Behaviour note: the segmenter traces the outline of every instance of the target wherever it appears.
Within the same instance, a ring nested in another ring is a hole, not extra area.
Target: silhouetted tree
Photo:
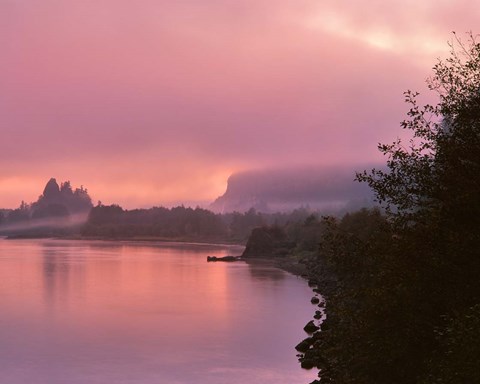
[[[340,221],[330,220],[328,229],[322,241],[317,265],[326,266],[335,276],[334,288],[328,292],[327,320],[304,358],[321,368],[322,383],[471,383],[478,382],[480,362],[478,351],[480,336],[477,328],[480,321],[480,214],[480,46],[472,34],[467,44],[454,37],[450,58],[433,66],[434,74],[428,83],[431,90],[438,92],[439,104],[420,107],[417,103],[417,93],[408,92],[404,95],[411,108],[402,127],[413,132],[409,146],[399,140],[391,144],[380,144],[379,149],[388,157],[386,170],[375,170],[358,174],[357,178],[368,183],[386,210],[387,218],[369,210],[346,216]],[[322,279],[323,268],[317,276]]]
[[[14,210],[10,211],[7,217],[8,221],[8,223],[17,223],[27,221],[30,219],[30,209],[29,205],[22,200],[20,207]]]

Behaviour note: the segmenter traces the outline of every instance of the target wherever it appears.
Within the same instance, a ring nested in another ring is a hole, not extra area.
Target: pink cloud
[[[216,198],[221,192],[229,172],[253,167],[300,163],[349,163],[378,161],[377,141],[392,141],[400,132],[398,123],[405,115],[402,92],[408,88],[424,90],[423,80],[428,76],[437,56],[445,56],[449,48],[444,43],[452,28],[462,32],[475,26],[479,11],[473,1],[406,2],[385,6],[386,2],[325,1],[320,4],[313,0],[201,1],[172,2],[145,0],[138,3],[123,0],[81,1],[45,0],[41,1],[3,1],[0,5],[0,127],[4,148],[0,151],[1,181],[15,177],[26,182],[18,184],[18,199],[0,189],[0,206],[16,206],[26,192],[34,199],[50,176],[67,178],[88,186],[98,199],[130,205]],[[39,180],[40,189],[34,191],[27,180]],[[112,182],[118,183],[115,191],[106,188]]]

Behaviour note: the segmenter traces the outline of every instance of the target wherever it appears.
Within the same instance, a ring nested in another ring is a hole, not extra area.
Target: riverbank
[[[240,259],[248,264],[261,264],[271,266],[279,269],[291,274],[302,278],[306,280],[309,280],[308,270],[306,266],[299,261],[298,257],[292,255],[279,257],[269,256],[243,257]]]
[[[118,237],[102,236],[89,236],[87,237],[79,235],[71,235],[63,236],[40,234],[42,235],[30,234],[17,234],[13,235],[4,235],[2,237],[8,240],[18,240],[41,239],[67,240],[84,241],[94,241],[143,242],[153,243],[156,242],[178,244],[190,244],[216,246],[231,246],[246,247],[241,241],[236,240],[222,239],[200,238],[178,237],[172,238],[153,236],[122,236]]]
[[[297,356],[301,367],[306,370],[319,369],[316,365],[317,357],[317,349],[316,345],[321,332],[327,329],[325,322],[327,317],[326,310],[326,298],[327,294],[323,294],[323,286],[327,293],[330,288],[329,283],[332,279],[327,274],[320,278],[312,273],[308,266],[308,262],[303,258],[298,256],[290,255],[288,256],[280,257],[262,258],[250,261],[253,262],[259,262],[266,263],[270,262],[272,266],[299,277],[306,281],[311,290],[311,297],[304,300],[309,300],[312,305],[312,311],[310,320],[306,323],[304,330],[306,334],[304,339],[299,340],[295,348],[298,353]],[[320,380],[314,379],[310,384],[319,384]]]
[[[199,244],[222,245],[232,245],[245,246],[239,239],[229,239],[217,237],[188,237],[190,236],[181,237],[148,236],[86,236],[76,235],[78,236],[60,237],[64,239],[75,240],[95,240],[118,241],[131,241],[154,242],[165,242],[184,243]]]

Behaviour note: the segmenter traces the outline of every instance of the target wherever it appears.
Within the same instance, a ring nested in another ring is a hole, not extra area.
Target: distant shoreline
[[[173,238],[157,236],[92,236],[70,235],[65,236],[51,235],[38,235],[18,234],[16,235],[3,235],[2,237],[8,240],[48,239],[69,240],[93,240],[116,241],[150,242],[160,242],[181,243],[217,245],[241,246],[244,247],[245,245],[238,241],[225,239],[204,239],[183,237]]]
[[[90,237],[80,236],[52,236],[44,235],[40,236],[24,235],[1,236],[6,240],[37,240],[42,239],[61,240],[84,241],[98,241],[121,242],[144,243],[166,243],[172,245],[190,245],[203,246],[226,247],[236,247],[244,249],[246,245],[238,242],[208,239],[200,240],[202,239],[174,238],[176,239],[150,236],[122,237],[88,236]],[[299,263],[295,257],[289,256],[282,257],[266,256],[253,257],[245,257],[241,260],[247,263],[263,263],[268,264],[291,274],[302,278],[308,280],[308,271],[305,265]]]
[[[245,247],[245,245],[238,242],[225,240],[205,239],[173,238],[157,237],[151,236],[119,237],[93,236],[84,237],[86,236],[66,236],[44,235],[10,235],[8,236],[1,236],[7,240],[32,240],[41,239],[64,240],[91,241],[101,241],[124,242],[139,242],[154,243],[154,242],[183,244],[218,246],[230,246]]]

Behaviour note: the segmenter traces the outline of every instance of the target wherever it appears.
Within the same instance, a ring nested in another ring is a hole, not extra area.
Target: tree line
[[[381,144],[378,149],[386,155],[388,169],[360,172],[357,180],[370,184],[385,214],[377,210],[364,210],[340,218],[324,218],[317,252],[306,261],[313,278],[327,297],[327,317],[320,330],[306,340],[308,348],[301,357],[302,364],[320,368],[321,383],[384,384],[480,383],[480,45],[472,34],[466,43],[454,36],[450,58],[437,63],[428,82],[429,88],[439,94],[439,104],[420,106],[417,101],[418,93],[408,92],[404,95],[411,108],[401,127],[411,132],[413,138],[407,145],[399,140],[391,144]]]
[[[117,205],[107,205],[99,204],[91,209],[87,221],[81,229],[81,236],[86,237],[121,238],[158,238],[195,241],[224,241],[236,243],[245,243],[253,228],[269,225],[285,225],[292,222],[296,222],[312,214],[308,208],[300,208],[288,213],[278,213],[270,214],[258,212],[253,208],[244,213],[236,212],[220,214],[198,207],[194,208],[181,206],[171,208],[161,207],[127,210]]]

